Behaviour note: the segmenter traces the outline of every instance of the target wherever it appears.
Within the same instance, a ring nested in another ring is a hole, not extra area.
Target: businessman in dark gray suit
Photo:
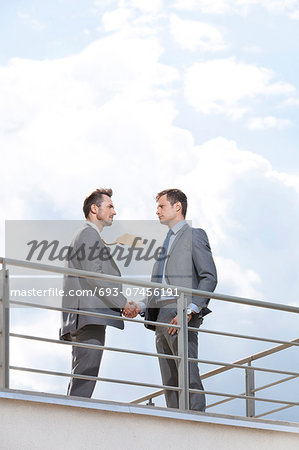
[[[118,316],[125,310],[128,315],[134,303],[128,302],[121,292],[122,288],[121,284],[108,282],[100,280],[70,276],[64,276],[64,294],[62,304],[63,308],[78,310],[78,314],[65,312],[63,313],[60,339],[89,344],[104,346],[105,340],[106,324],[121,329],[125,328],[122,320],[94,317],[86,315],[80,315],[79,311],[93,312]],[[120,272],[109,251],[101,237],[101,232],[105,226],[111,226],[116,213],[111,199],[112,189],[97,189],[84,200],[83,210],[86,220],[84,226],[76,233],[70,246],[72,250],[71,255],[67,261],[67,268],[77,269],[109,275],[120,276]],[[73,346],[72,353],[72,374],[84,375],[97,377],[102,357],[103,351],[94,349]],[[96,381],[72,378],[68,387],[68,395],[87,397],[91,397]]]
[[[185,221],[187,206],[187,197],[183,192],[177,189],[169,189],[158,193],[156,197],[157,205],[157,214],[161,224],[167,225],[169,229],[163,245],[164,252],[155,264],[152,273],[152,281],[212,292],[216,288],[217,278],[216,270],[207,236],[204,230],[190,227]],[[144,305],[140,302],[138,312],[145,311],[145,320],[157,321],[170,324],[169,328],[146,326],[156,331],[156,347],[158,353],[177,355],[177,330],[170,325],[177,324],[177,304],[174,296],[162,291],[160,298],[153,296],[147,298]],[[209,298],[193,296],[188,298],[187,318],[190,326],[199,328],[204,316],[211,312],[208,308]],[[159,358],[160,369],[164,385],[178,386],[178,375],[177,364],[176,360]],[[189,363],[189,388],[203,390],[197,363]],[[188,352],[190,358],[198,358],[198,336],[196,332],[188,332]],[[205,411],[205,394],[190,394],[190,410]],[[178,392],[165,390],[166,405],[171,408],[178,408]]]

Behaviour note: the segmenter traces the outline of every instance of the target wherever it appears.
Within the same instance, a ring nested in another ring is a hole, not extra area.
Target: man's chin
[[[164,219],[159,219],[160,223],[160,224],[167,225],[168,225],[168,220]]]

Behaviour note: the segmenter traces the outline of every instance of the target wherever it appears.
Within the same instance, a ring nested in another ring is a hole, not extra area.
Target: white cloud
[[[231,212],[237,195],[242,195],[240,184],[242,180],[247,180],[249,186],[256,184],[258,179],[260,183],[267,183],[271,179],[282,191],[289,187],[299,195],[299,177],[274,170],[269,161],[256,153],[239,149],[237,143],[221,137],[217,137],[189,150],[190,168],[187,174],[184,173],[177,178],[177,185],[189,193],[189,215],[195,226],[202,226],[208,230],[216,247],[224,243],[230,244],[230,240],[234,234],[239,235],[244,217],[237,217]],[[252,198],[253,205],[257,201]],[[245,225],[249,229],[249,223]]]
[[[19,10],[17,14],[22,23],[27,26],[33,30],[38,32],[43,31],[46,27],[46,25],[33,17],[29,14],[25,12],[20,11]]]
[[[248,128],[252,130],[263,130],[267,129],[276,128],[280,130],[284,129],[292,125],[291,121],[287,119],[281,119],[271,116],[268,116],[264,117],[255,117],[250,120],[248,124]]]
[[[260,4],[262,6],[266,9],[271,12],[278,13],[283,13],[287,14],[290,18],[295,19],[299,18],[298,17],[299,11],[299,1],[297,0],[255,0],[254,3],[258,5]],[[250,5],[250,1],[248,0],[243,0],[244,2],[247,1],[248,5]]]
[[[263,51],[262,47],[261,47],[257,45],[248,45],[242,49],[244,50],[242,51],[249,53],[255,54],[259,54],[263,53]]]
[[[191,20],[183,20],[173,14],[170,19],[170,27],[171,33],[176,42],[179,44],[181,48],[192,51],[196,51],[197,49],[205,51],[218,51],[227,48],[227,45],[224,40],[221,32],[215,27],[203,22]]]
[[[287,187],[292,189],[296,191],[299,196],[299,177],[295,175],[283,172],[279,172],[275,170],[272,170],[269,174],[268,172],[268,177],[271,178],[275,179],[282,183]]]
[[[288,98],[282,101],[279,106],[282,108],[297,107],[299,104],[299,98],[293,97],[289,98]]]
[[[204,13],[220,13],[218,14],[224,13],[230,10],[230,0],[177,0],[173,7],[178,9],[185,10],[199,10]]]
[[[255,7],[261,7],[272,13],[283,13],[287,15],[292,19],[299,19],[299,0],[177,0],[173,7],[182,10],[198,10],[204,13],[211,14],[224,14],[228,13],[247,14]]]
[[[144,13],[155,13],[153,14],[160,12],[163,8],[163,1],[161,0],[149,0],[151,1],[145,0],[130,0],[128,1],[130,2],[124,1],[120,2],[127,5],[129,3],[129,5],[139,10]]]
[[[132,17],[132,11],[126,8],[120,8],[115,10],[107,12],[104,13],[102,19],[103,27],[105,31],[114,31],[119,29],[128,24],[129,19]]]
[[[117,3],[117,0],[94,0],[94,2],[93,2],[95,7],[108,7],[113,5]]]
[[[155,4],[148,3],[148,8],[141,2],[138,9],[134,2],[124,2],[120,1],[117,9],[104,12],[102,16],[102,24],[97,30],[108,32],[115,31],[121,31],[136,37],[142,37],[157,36],[159,31],[161,30],[160,25],[160,19],[164,17],[159,8],[155,8]]]
[[[189,131],[174,125],[176,110],[171,97],[174,82],[179,77],[176,70],[158,61],[163,50],[156,38],[143,39],[123,32],[100,39],[75,56],[49,61],[12,60],[8,67],[0,67],[0,93],[2,101],[0,107],[0,145],[6,152],[6,170],[2,176],[3,187],[0,191],[2,205],[0,218],[43,218],[51,207],[53,216],[65,218],[81,218],[82,201],[85,195],[97,186],[113,187],[115,203],[119,218],[133,219],[155,219],[154,194],[168,186],[179,186],[190,198],[190,216],[195,225],[205,227],[217,252],[240,227],[239,219],[230,213],[238,192],[238,183],[247,177],[264,181],[271,180],[283,189],[288,188],[297,189],[297,179],[273,170],[267,160],[253,153],[240,150],[235,142],[222,138],[213,139],[199,146],[194,146],[194,138]],[[257,69],[257,90],[247,83],[253,93],[271,88],[271,78],[268,73],[253,67],[253,75]],[[243,84],[233,100],[233,108],[245,92]],[[242,77],[244,73],[233,60],[228,60]],[[221,64],[216,70],[217,74],[222,68]],[[251,284],[257,283],[253,276]],[[286,87],[279,85],[284,92]],[[10,192],[9,199],[5,192]]]
[[[82,195],[100,185],[121,187],[127,173],[134,174],[135,182],[141,185],[140,190],[148,191],[149,197],[152,190],[144,185],[143,172],[148,160],[143,156],[146,149],[156,155],[150,158],[154,166],[161,155],[163,144],[166,158],[176,140],[188,142],[188,133],[177,131],[171,124],[176,110],[169,99],[171,83],[178,78],[177,70],[158,62],[163,49],[155,38],[142,39],[137,36],[117,33],[93,43],[77,56],[51,61],[36,61],[13,59],[8,66],[0,68],[1,93],[0,118],[0,147],[6,151],[6,170],[1,180],[6,189],[13,191],[10,200],[1,189],[2,218],[28,218],[37,213],[33,205],[38,198],[66,216],[70,214],[80,217]],[[67,214],[65,208],[67,202],[69,206]],[[70,185],[77,193],[71,192]]]
[[[227,59],[218,59],[194,64],[186,71],[185,78],[185,94],[188,101],[196,110],[205,114],[220,113],[227,115],[233,119],[237,119],[243,116],[245,112],[250,109],[250,100],[257,97],[266,96],[272,96],[289,95],[295,93],[295,88],[290,84],[279,81],[275,81],[275,74],[270,70],[265,68],[243,63],[236,62],[234,58]]]
[[[290,13],[290,18],[294,20],[299,20],[299,7],[295,9]]]
[[[190,195],[190,217],[195,220],[199,217],[213,237],[213,242],[217,245],[222,242],[226,242],[228,238],[227,231],[230,233],[238,224],[230,212],[232,206],[234,202],[234,197],[237,187],[238,181],[252,173],[267,174],[271,171],[271,166],[268,161],[261,156],[248,151],[241,151],[235,141],[230,141],[222,137],[219,137],[208,141],[193,149],[194,160],[190,166],[190,170],[187,178],[183,175],[178,178],[178,185],[184,185],[185,190],[189,192],[193,192],[196,185],[198,194]]]
[[[255,271],[251,269],[247,269],[241,266],[235,261],[229,258],[218,257],[216,259],[216,264],[220,279],[221,283],[229,285],[233,294],[241,297],[252,298],[256,299],[261,297],[261,293],[258,288],[261,284],[261,280],[259,275]]]

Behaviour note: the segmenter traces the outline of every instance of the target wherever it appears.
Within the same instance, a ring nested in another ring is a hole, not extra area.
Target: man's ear
[[[182,206],[180,202],[177,202],[175,205],[176,212],[178,212],[182,210]]]
[[[94,204],[92,204],[90,208],[90,212],[93,214],[96,214],[97,212],[97,206]]]

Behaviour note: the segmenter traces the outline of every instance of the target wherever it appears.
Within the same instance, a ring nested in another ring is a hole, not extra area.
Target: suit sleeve
[[[205,291],[212,292],[215,290],[217,283],[217,274],[216,269],[211,250],[208,238],[204,230],[200,229],[192,229],[192,254],[193,266],[197,276],[198,284],[197,289]],[[201,309],[207,307],[210,298],[206,298],[197,296],[193,296],[191,301]]]
[[[79,241],[79,245],[85,244],[84,245],[86,251],[84,257],[81,262],[81,268],[84,270],[101,274],[105,274],[103,267],[103,262],[109,260],[109,256],[106,250],[106,247],[100,238],[96,230],[91,229],[87,229],[82,232]],[[97,279],[85,278],[86,281],[93,289],[97,287],[97,292],[100,288],[109,289],[109,288],[118,295],[108,295],[105,291],[105,295],[101,295],[101,299],[106,303],[109,308],[123,308],[126,303],[126,299],[123,294],[119,293],[122,291],[122,285],[119,283],[115,283]],[[96,246],[96,250],[91,255],[90,249]],[[115,264],[110,255],[110,261],[114,266]],[[95,293],[99,298],[99,292]]]

